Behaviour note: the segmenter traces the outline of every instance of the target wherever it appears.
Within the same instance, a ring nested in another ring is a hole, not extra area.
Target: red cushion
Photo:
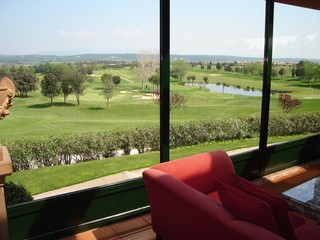
[[[304,224],[299,227],[295,229],[295,236],[297,240],[319,240],[320,236],[320,226],[312,224]]]
[[[221,204],[221,201],[219,195],[217,191],[214,191],[209,193],[208,192],[207,196],[216,202],[220,204]]]
[[[304,218],[300,216],[296,213],[292,211],[289,211],[288,213],[291,224],[292,225],[294,229],[301,226],[302,225],[306,223],[304,222],[306,222]]]
[[[262,200],[269,204],[273,212],[280,235],[286,239],[289,240],[295,239],[294,234],[294,230],[288,215],[288,205],[286,201],[281,198],[276,196],[253,183],[239,176],[234,175],[232,176],[233,182],[233,186],[240,190],[245,192]]]
[[[276,224],[271,207],[267,203],[260,199],[250,195],[224,183],[217,181],[216,186],[218,192],[223,206],[227,208],[230,212],[240,219],[260,226],[274,233],[278,234]]]

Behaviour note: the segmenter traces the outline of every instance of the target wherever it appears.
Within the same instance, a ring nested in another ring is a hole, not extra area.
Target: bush
[[[125,154],[129,154],[132,148],[138,149],[139,153],[143,153],[147,150],[158,151],[160,148],[160,136],[159,125],[154,127],[138,128],[131,130],[112,132],[91,132],[72,134],[65,136],[56,137],[51,136],[38,139],[29,139],[19,140],[9,143],[4,143],[10,151],[14,171],[26,170],[32,168],[59,165],[101,159],[115,156],[118,150],[123,150]],[[193,121],[170,125],[170,148],[175,148],[199,144],[205,142],[249,138],[259,135],[260,123],[260,117],[244,117],[240,118],[220,119],[209,119],[198,121]],[[308,133],[315,133],[320,132],[320,111],[315,113],[295,114],[285,114],[270,116],[269,125],[269,136],[279,136]]]
[[[320,111],[315,113],[294,114],[287,114],[271,116],[269,122],[269,136],[280,136],[300,134],[307,133],[315,133],[320,132]]]
[[[4,188],[5,194],[5,198],[7,206],[8,206],[29,201],[32,201],[33,199],[30,193],[25,189],[23,185],[19,184],[16,184],[10,181],[6,182],[5,181]]]
[[[282,93],[280,93],[278,99],[280,105],[282,110],[285,112],[288,112],[294,109],[294,108],[298,108],[302,104],[301,100],[297,99],[292,99],[291,95]]]

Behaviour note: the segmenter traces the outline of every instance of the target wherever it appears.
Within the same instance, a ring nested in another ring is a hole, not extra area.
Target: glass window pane
[[[186,100],[185,106],[178,109],[173,107],[171,111],[171,137],[172,141],[171,154],[173,159],[183,153],[191,155],[196,153],[218,149],[230,150],[236,148],[250,147],[258,145],[260,111],[261,105],[262,75],[262,69],[264,42],[265,1],[254,1],[250,0],[240,1],[229,0],[225,1],[211,1],[205,0],[195,1],[187,0],[182,4],[178,1],[172,1],[171,14],[171,72],[171,94],[178,93]],[[187,65],[185,74],[181,75],[179,71],[179,66],[183,68],[183,64]],[[181,151],[173,148],[185,146],[189,147]],[[227,140],[232,142],[222,144]],[[190,148],[189,145],[198,145]]]
[[[9,76],[16,83],[17,93],[10,116],[0,122],[1,131],[0,142],[8,147],[16,172],[7,179],[22,184],[34,195],[57,188],[104,176],[112,173],[121,172],[120,180],[140,175],[126,171],[143,168],[159,162],[159,105],[156,104],[154,92],[159,84],[149,81],[150,76],[158,74],[159,68],[159,0],[120,0],[114,1],[86,0],[54,1],[49,0],[39,1],[32,0],[20,1],[3,0],[0,4],[3,13],[0,17],[0,23],[3,35],[0,39],[0,74]],[[135,154],[147,152],[153,150],[139,159]],[[110,183],[106,180],[100,183]]]
[[[283,136],[280,141],[299,138],[303,135],[318,133],[320,129],[316,127],[319,120],[319,108],[320,98],[319,81],[320,59],[320,15],[319,11],[304,8],[281,4],[275,4],[273,51],[272,87],[273,94],[271,100],[270,136],[278,135]]]

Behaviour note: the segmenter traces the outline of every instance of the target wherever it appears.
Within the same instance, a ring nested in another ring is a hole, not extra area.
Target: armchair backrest
[[[215,181],[219,180],[226,183],[231,184],[231,175],[235,173],[233,165],[231,160],[227,153],[223,151],[220,150],[216,151],[207,152],[175,160],[159,164],[152,167],[153,169],[157,169],[166,173],[180,180],[199,191],[206,194],[215,190]]]

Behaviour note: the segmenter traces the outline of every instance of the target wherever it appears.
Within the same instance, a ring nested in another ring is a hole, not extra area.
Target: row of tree
[[[80,105],[80,97],[84,91],[84,83],[86,79],[91,80],[90,76],[93,72],[93,64],[85,63],[73,63],[55,64],[47,63],[34,66],[22,66],[0,67],[0,75],[8,76],[14,81],[17,91],[17,95],[23,97],[27,97],[30,91],[35,91],[39,85],[40,80],[36,78],[36,73],[42,73],[44,76],[40,84],[42,94],[50,98],[52,105],[53,98],[59,95],[63,95],[65,104],[68,96],[73,93],[76,94],[77,104]],[[157,89],[160,84],[159,65],[159,59],[157,54],[146,52],[141,52],[135,65],[141,82],[143,91],[146,87],[145,83],[147,79],[153,86],[153,90]],[[311,81],[320,81],[320,64],[309,61],[300,61],[299,63],[290,67],[292,77],[298,77],[301,81],[305,82],[309,85]],[[219,63],[219,62],[214,65],[218,71],[223,69],[228,72],[241,72],[245,75],[258,75],[263,76],[262,63],[254,62],[239,66],[237,63]],[[185,77],[190,67],[195,65],[184,60],[180,59],[171,62],[170,73],[171,77],[180,82]],[[111,87],[120,83],[121,79],[119,76],[110,76],[106,75],[104,79],[110,79],[107,81],[103,80],[103,89],[102,93],[108,102],[112,94]],[[287,69],[282,66],[279,70],[275,68],[272,69],[272,77],[274,78],[280,75],[282,77],[287,74]],[[195,76],[187,76],[188,82],[195,82]],[[207,65],[211,68],[214,64],[211,62]],[[100,64],[108,64],[105,62],[100,62]],[[123,62],[119,65],[124,66]],[[204,79],[205,83],[208,82]]]
[[[45,96],[50,98],[51,104],[53,104],[53,98],[62,95],[66,104],[67,98],[70,94],[75,94],[77,100],[77,104],[80,105],[80,97],[84,91],[84,83],[87,79],[87,75],[81,72],[75,65],[67,64],[47,64],[46,74],[45,72],[42,80],[38,79],[33,67],[29,66],[14,66],[7,68],[2,67],[0,70],[0,75],[7,76],[12,79],[16,87],[17,96],[24,97],[28,97],[29,92],[37,90],[39,85],[41,88],[41,93]]]
[[[77,105],[80,105],[80,97],[84,92],[84,83],[86,79],[86,75],[78,71],[74,70],[69,70],[66,72],[52,72],[45,74],[40,84],[41,88],[41,92],[44,96],[49,97],[52,105],[53,105],[53,98],[63,94],[64,102],[65,104],[68,96],[73,93],[76,95]]]
[[[305,60],[288,67],[291,71],[291,77],[298,77],[298,79],[309,84],[311,80],[316,81],[320,81],[320,64],[313,62]],[[240,65],[236,63],[219,63],[219,62],[214,65],[218,71],[223,70],[227,72],[233,72],[242,73],[247,76],[249,75],[254,76],[263,76],[263,67],[262,63],[256,62],[251,62],[246,64]],[[176,60],[171,62],[171,77],[178,81],[182,81],[189,69],[189,67],[195,67],[200,65],[200,69],[205,69],[205,65],[208,70],[210,70],[214,64],[211,62],[207,65],[202,62],[198,63],[189,63],[183,60]],[[279,77],[280,75],[282,79],[287,73],[288,68],[282,67],[279,69],[274,66],[271,73],[273,78]],[[190,80],[194,81],[189,75],[187,79],[189,83]]]

